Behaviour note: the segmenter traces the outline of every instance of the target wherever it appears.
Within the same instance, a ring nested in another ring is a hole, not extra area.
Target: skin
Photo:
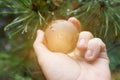
[[[94,38],[92,34],[90,32],[86,31],[80,32],[79,37],[79,39],[77,43],[76,47],[78,51],[77,53],[74,51],[68,54],[66,54],[58,52],[52,52],[47,49],[43,42],[44,38],[44,32],[40,30],[37,31],[37,36],[35,41],[34,42],[33,46],[39,63],[42,70],[47,80],[110,80],[111,78],[111,76],[109,66],[109,60],[107,56],[106,47],[102,40],[98,38]],[[80,26],[80,23],[76,18],[72,17],[67,20],[71,22],[77,27]]]

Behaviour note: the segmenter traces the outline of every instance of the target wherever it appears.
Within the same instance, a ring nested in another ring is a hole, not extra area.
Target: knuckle
[[[94,38],[94,41],[97,42],[102,43],[102,40],[99,38]]]
[[[106,47],[105,43],[99,38],[94,38],[89,41],[91,44],[96,44],[94,45],[100,46],[104,48]]]
[[[92,35],[92,33],[88,31],[83,31],[79,34],[83,35],[82,34]]]
[[[99,38],[94,38],[90,40],[91,42],[96,43],[101,43],[103,41]]]
[[[80,34],[80,36],[84,37],[88,37],[88,36],[92,38],[93,38],[93,36],[91,32],[87,31],[82,31]]]

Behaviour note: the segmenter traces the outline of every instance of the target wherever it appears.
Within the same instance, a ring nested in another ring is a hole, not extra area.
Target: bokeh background
[[[91,32],[96,37],[98,37],[102,39],[105,43],[107,47],[108,55],[110,59],[110,67],[112,75],[112,80],[120,80],[120,0],[0,0],[0,80],[46,80],[38,64],[32,45],[34,40],[36,36],[36,30],[39,29],[45,30],[45,29],[50,21],[58,19],[67,19],[70,17],[75,17],[79,20],[80,20],[82,27],[81,31],[86,30]]]

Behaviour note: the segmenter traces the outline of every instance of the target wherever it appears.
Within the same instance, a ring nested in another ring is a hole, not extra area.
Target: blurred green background
[[[85,30],[92,32],[95,37],[100,37],[105,43],[107,47],[108,53],[108,55],[110,59],[110,65],[112,76],[112,80],[120,80],[120,28],[120,0],[0,0],[0,80],[45,80],[45,78],[41,71],[41,70],[36,59],[32,45],[36,35],[36,30],[39,29],[43,29],[43,31],[51,20],[62,19],[67,19],[72,16],[77,18],[81,22],[82,26],[82,31]]]

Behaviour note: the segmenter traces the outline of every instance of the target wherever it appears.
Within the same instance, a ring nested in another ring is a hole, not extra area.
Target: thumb
[[[37,56],[38,57],[40,57],[44,56],[49,53],[49,51],[43,43],[44,36],[44,32],[42,30],[38,30],[37,32],[37,36],[34,42],[33,47]]]

